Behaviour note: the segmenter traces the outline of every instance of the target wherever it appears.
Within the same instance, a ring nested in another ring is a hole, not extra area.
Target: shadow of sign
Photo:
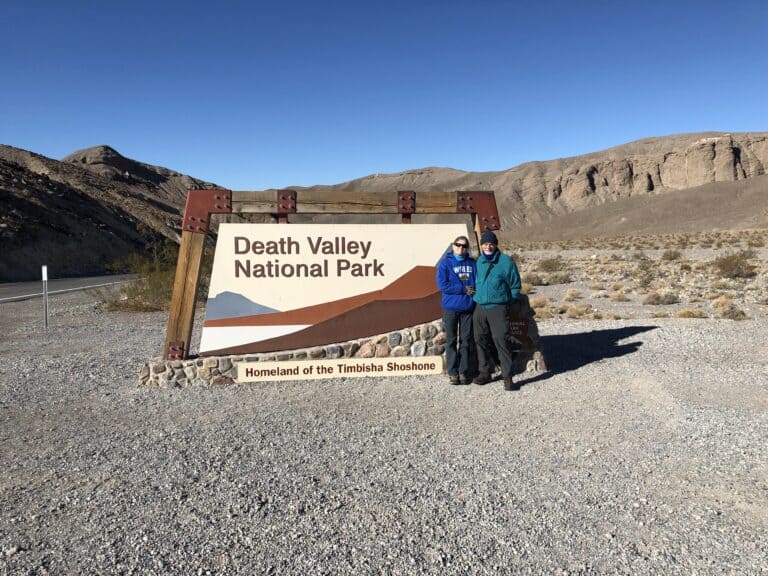
[[[539,346],[547,357],[548,372],[520,382],[522,386],[545,380],[557,375],[578,369],[591,363],[611,358],[615,358],[636,352],[643,343],[638,341],[619,344],[620,341],[657,328],[657,326],[634,326],[615,329],[601,330],[563,335],[541,336],[539,342]]]

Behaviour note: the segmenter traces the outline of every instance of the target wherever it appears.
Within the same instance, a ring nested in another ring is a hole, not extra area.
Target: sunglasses
[[[454,243],[454,246],[461,248],[468,248],[468,246],[467,244],[459,243]]]

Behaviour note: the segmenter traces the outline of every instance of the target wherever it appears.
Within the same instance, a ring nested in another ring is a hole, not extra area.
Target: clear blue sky
[[[478,171],[506,169],[526,161],[544,160],[590,152],[646,137],[698,131],[768,131],[768,1],[754,0],[736,2],[700,0],[598,1],[315,1],[132,2],[5,0],[0,15],[0,142],[58,159],[78,149],[106,143],[132,159],[167,167],[238,190],[340,182],[369,174],[432,166]]]

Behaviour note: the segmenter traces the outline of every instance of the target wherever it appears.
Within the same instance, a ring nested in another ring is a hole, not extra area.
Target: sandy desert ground
[[[91,293],[64,294],[51,300],[51,328],[43,331],[39,300],[0,304],[0,572],[4,574],[493,574],[768,574],[768,327],[765,246],[747,246],[669,245],[516,247],[535,308],[550,372],[527,375],[519,392],[504,393],[500,384],[450,387],[444,377],[379,378],[237,385],[219,388],[149,389],[135,386],[142,364],[161,350],[165,313],[108,313]],[[711,268],[716,257],[750,248],[753,276],[724,279]]]

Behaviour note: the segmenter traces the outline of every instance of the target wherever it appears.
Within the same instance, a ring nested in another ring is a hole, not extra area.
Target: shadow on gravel
[[[526,380],[522,380],[519,384],[523,386],[548,379],[559,374],[578,369],[588,364],[622,356],[636,352],[643,343],[638,341],[618,344],[621,340],[658,328],[656,326],[635,326],[624,328],[594,331],[564,335],[542,336],[539,341],[539,346],[545,356],[549,371]]]

